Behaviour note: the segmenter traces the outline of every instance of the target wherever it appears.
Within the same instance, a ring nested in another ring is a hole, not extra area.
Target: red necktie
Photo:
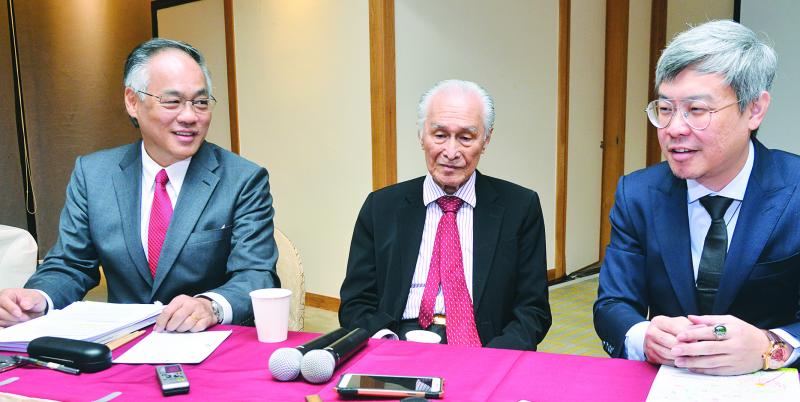
[[[166,170],[162,169],[157,174],[155,180],[155,188],[149,223],[148,234],[148,262],[151,275],[155,277],[156,270],[164,241],[173,211],[172,205],[166,190],[166,185],[169,180]]]
[[[447,320],[446,334],[448,344],[473,346],[477,347],[481,346],[474,319],[473,306],[466,284],[463,265],[463,259],[456,219],[457,212],[463,204],[462,200],[454,196],[445,196],[439,198],[436,202],[443,211],[436,233],[430,267],[419,313],[419,323],[422,328],[428,328],[432,322],[435,300],[441,283],[444,297]]]

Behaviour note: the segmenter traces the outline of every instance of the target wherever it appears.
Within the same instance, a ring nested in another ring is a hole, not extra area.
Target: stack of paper
[[[156,318],[163,308],[162,303],[150,304],[121,304],[81,301],[72,304],[61,310],[55,310],[44,316],[3,329],[0,333],[0,350],[25,352],[30,341],[36,338],[44,336],[50,336],[104,343],[123,335],[154,323]]]
[[[703,402],[731,402],[746,401],[795,402],[800,400],[800,382],[797,369],[788,368],[771,371],[759,371],[749,374],[734,376],[715,376],[692,373],[687,370],[668,366],[661,366],[648,395],[647,402],[690,402],[694,401]]]

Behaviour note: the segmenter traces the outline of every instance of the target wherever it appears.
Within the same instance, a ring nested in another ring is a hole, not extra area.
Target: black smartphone
[[[442,398],[444,394],[443,389],[444,380],[438,377],[397,376],[391,375],[359,374],[348,374],[342,375],[335,389],[339,394],[352,396],[361,395],[402,398],[413,396],[427,398]]]
[[[17,360],[10,356],[0,355],[0,372],[2,372],[10,370],[21,365]]]

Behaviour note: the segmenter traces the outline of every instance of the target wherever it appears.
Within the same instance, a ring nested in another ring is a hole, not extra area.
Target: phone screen
[[[390,376],[386,375],[344,374],[341,379],[337,387],[340,393],[351,393],[349,391],[365,395],[412,395],[409,393],[423,393],[431,397],[436,397],[442,393],[442,387],[443,379],[436,377]]]

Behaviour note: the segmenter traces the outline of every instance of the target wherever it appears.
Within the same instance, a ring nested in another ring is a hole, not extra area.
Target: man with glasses
[[[127,58],[124,70],[124,104],[133,124],[140,129],[142,140],[135,143],[79,157],[67,188],[67,197],[61,216],[58,241],[23,289],[6,289],[0,292],[0,326],[7,326],[30,319],[78,300],[99,283],[101,265],[107,279],[109,301],[119,303],[150,303],[158,301],[167,304],[154,325],[157,331],[197,332],[219,323],[245,324],[252,322],[253,315],[248,293],[255,289],[280,285],[275,270],[277,255],[273,234],[273,210],[266,170],[205,140],[216,101],[212,95],[212,84],[203,56],[194,48],[182,42],[156,38],[137,46]]]
[[[730,375],[797,365],[800,330],[800,233],[797,229],[800,219],[800,159],[795,155],[765,148],[756,138],[756,132],[766,114],[771,99],[768,91],[777,67],[775,52],[747,28],[732,21],[714,21],[695,27],[675,37],[662,54],[656,69],[657,98],[645,108],[650,122],[658,128],[658,140],[667,161],[624,177],[619,181],[611,214],[612,234],[601,269],[598,296],[594,306],[594,324],[607,352],[612,356],[686,368],[698,373]]]

